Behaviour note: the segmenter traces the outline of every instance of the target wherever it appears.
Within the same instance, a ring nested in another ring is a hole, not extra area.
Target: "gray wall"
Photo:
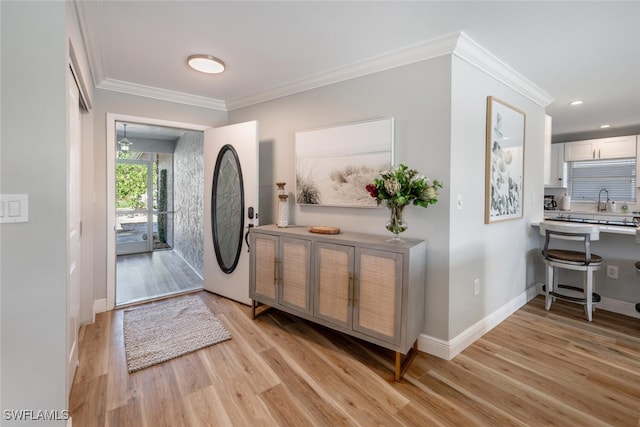
[[[261,224],[274,222],[276,205],[273,201],[276,181],[286,181],[289,193],[294,191],[295,162],[294,135],[296,131],[323,127],[382,117],[395,117],[395,163],[405,162],[427,176],[444,182],[439,203],[428,208],[410,207],[404,214],[410,228],[403,235],[427,240],[426,268],[427,272],[424,333],[437,339],[450,340],[524,292],[527,287],[536,282],[528,262],[538,243],[528,221],[541,218],[542,177],[544,109],[455,56],[447,56],[359,78],[230,112],[230,123],[257,119],[260,124],[260,200]],[[491,225],[484,225],[484,182],[486,99],[489,94],[511,103],[527,113],[525,184],[525,218]],[[319,224],[337,226],[347,230],[385,234],[384,226],[389,214],[386,208],[374,209],[299,206],[291,204],[291,222],[295,224]],[[473,278],[480,278],[481,292],[479,296],[473,296]],[[464,208],[459,211],[454,204],[458,193],[464,196]]]
[[[174,206],[175,210],[174,219],[174,249],[202,278],[203,272],[203,229],[204,195],[203,132],[192,132],[187,132],[178,140],[174,154]]]
[[[453,57],[451,163],[450,184],[452,204],[450,209],[449,312],[449,338],[455,337],[475,323],[500,308],[535,284],[535,258],[538,254],[538,238],[529,223],[542,217],[544,129],[544,109],[461,59]],[[488,95],[494,96],[524,111],[526,115],[524,192],[523,196],[524,218],[484,225],[486,121],[486,104]],[[473,281],[476,277],[480,279],[480,293],[477,297],[473,295]],[[462,195],[464,204],[460,211],[456,206],[457,195]]]
[[[0,193],[25,193],[29,195],[29,223],[0,224],[0,289],[1,298],[0,335],[1,409],[66,409],[66,264],[66,147],[67,143],[66,96],[67,51],[69,43],[66,26],[67,2],[0,2],[1,26],[1,110]],[[3,425],[38,425],[42,422],[13,423],[3,419]],[[65,425],[62,421],[49,425]]]
[[[294,192],[295,164],[294,135],[296,131],[318,128],[383,117],[395,117],[395,163],[404,162],[427,176],[444,182],[439,203],[428,208],[411,207],[405,210],[404,219],[410,227],[402,235],[427,240],[426,268],[428,272],[426,305],[428,316],[427,322],[428,332],[443,339],[447,339],[448,284],[450,177],[450,127],[451,93],[450,89],[451,61],[447,56],[433,60],[393,69],[234,111],[229,114],[232,123],[256,119],[260,124],[260,202],[261,224],[274,221],[276,205],[271,202],[275,194],[275,181],[285,181],[289,192]],[[334,226],[347,230],[380,234],[388,234],[384,226],[389,216],[388,209],[345,208],[292,205],[290,222],[294,224],[318,224]],[[270,211],[263,210],[265,205],[270,206]]]

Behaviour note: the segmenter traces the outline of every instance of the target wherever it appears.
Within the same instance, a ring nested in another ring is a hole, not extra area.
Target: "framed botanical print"
[[[524,158],[526,114],[522,111],[490,95],[487,99],[486,134],[485,199],[485,224],[501,221],[522,218],[523,214]]]

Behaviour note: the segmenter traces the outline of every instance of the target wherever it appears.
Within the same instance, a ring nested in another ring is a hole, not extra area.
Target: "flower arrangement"
[[[419,174],[416,170],[408,168],[406,164],[402,163],[388,171],[381,172],[379,176],[373,179],[373,183],[366,186],[366,189],[372,197],[376,199],[378,206],[383,200],[389,203],[403,206],[412,202],[415,205],[427,208],[429,204],[433,204],[437,203],[439,195],[436,188],[442,188],[443,184],[436,180],[431,180]]]
[[[402,163],[388,171],[381,172],[379,176],[375,178],[372,183],[366,185],[366,189],[373,198],[375,198],[378,206],[383,200],[391,210],[391,221],[387,224],[386,228],[393,233],[397,239],[397,234],[405,230],[407,226],[402,220],[402,212],[403,208],[411,203],[414,205],[426,208],[428,205],[437,203],[439,195],[437,189],[442,188],[443,184],[439,181],[435,180],[431,180],[422,175],[419,175],[418,171],[410,168],[406,164]]]

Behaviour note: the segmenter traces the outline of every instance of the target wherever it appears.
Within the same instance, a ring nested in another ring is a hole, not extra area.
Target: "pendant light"
[[[123,124],[124,128],[124,136],[118,143],[120,146],[121,151],[129,151],[132,144],[133,143],[129,141],[126,136],[126,130],[127,124],[125,123]]]

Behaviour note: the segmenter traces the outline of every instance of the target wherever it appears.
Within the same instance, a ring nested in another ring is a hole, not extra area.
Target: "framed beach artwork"
[[[523,214],[524,158],[526,116],[524,112],[490,95],[487,100],[486,135],[485,200],[485,224],[501,221],[522,218]]]
[[[296,132],[295,137],[296,177],[296,203],[303,205],[353,207],[377,207],[376,200],[371,197],[365,188],[381,171],[389,169],[393,163],[394,118],[380,119],[312,130]]]

